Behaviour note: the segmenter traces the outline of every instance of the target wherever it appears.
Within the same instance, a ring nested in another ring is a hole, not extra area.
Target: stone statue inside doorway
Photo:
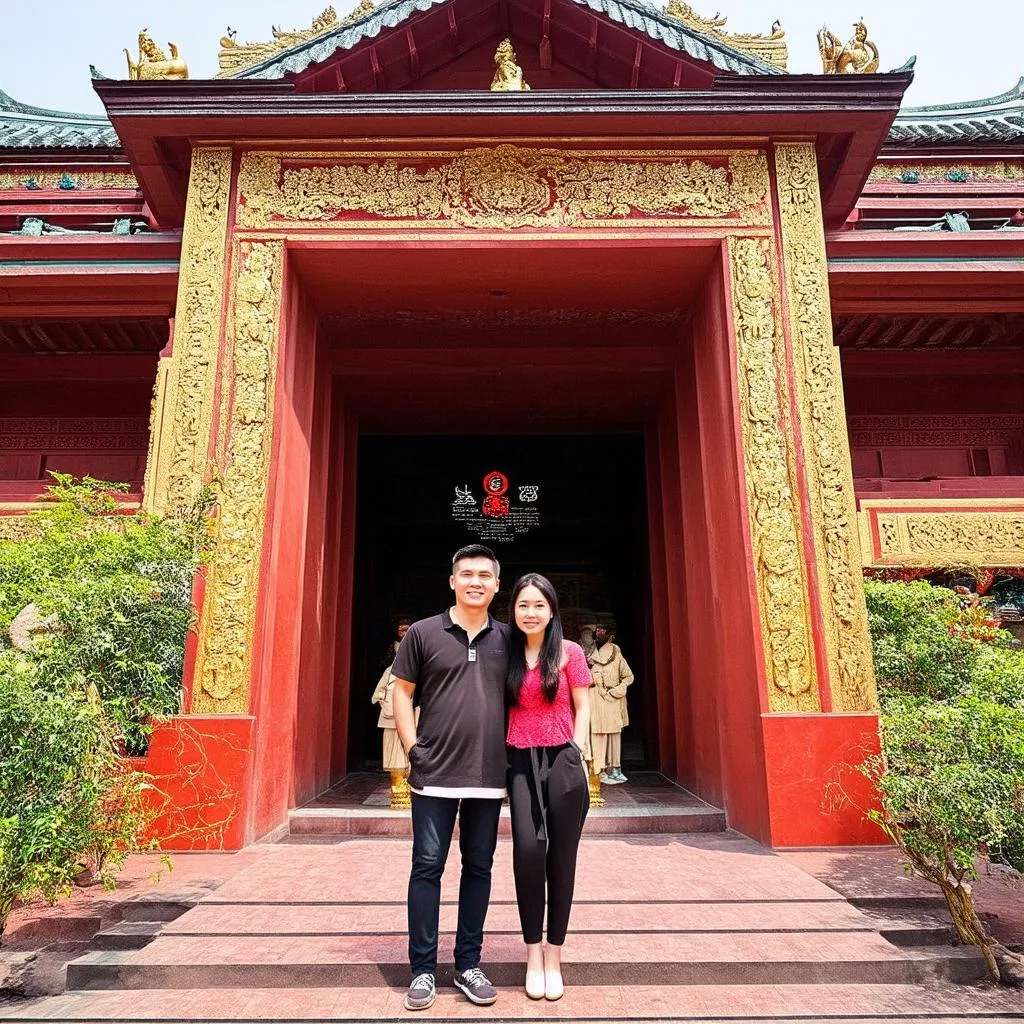
[[[612,621],[581,626],[581,644],[588,657],[594,685],[591,703],[591,750],[593,771],[604,785],[618,785],[628,781],[621,768],[621,731],[628,723],[626,692],[634,680],[634,675],[615,641],[615,626]]]
[[[410,620],[402,618],[396,628],[396,639],[390,643],[384,659],[385,665],[371,698],[371,703],[379,705],[378,727],[382,730],[382,755],[383,769],[390,774],[391,797],[390,806],[394,809],[407,809],[412,807],[408,783],[409,763],[403,747],[399,739],[394,719],[393,707],[394,677],[391,673],[391,667],[402,639],[409,628]]]

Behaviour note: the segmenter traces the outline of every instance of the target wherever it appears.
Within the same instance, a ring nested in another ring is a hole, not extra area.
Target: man
[[[458,816],[462,865],[455,956],[454,984],[476,1005],[492,1005],[498,993],[479,967],[501,803],[505,795],[506,758],[504,693],[509,654],[508,627],[489,616],[488,609],[498,589],[500,568],[494,553],[484,545],[469,545],[454,554],[450,583],[456,604],[440,615],[412,623],[400,646],[391,672],[396,678],[393,700],[395,725],[410,762],[413,838],[412,867],[408,891],[409,959],[413,978],[404,1003],[408,1010],[426,1009],[434,1003],[441,879]],[[414,695],[420,712],[418,725],[413,712]]]

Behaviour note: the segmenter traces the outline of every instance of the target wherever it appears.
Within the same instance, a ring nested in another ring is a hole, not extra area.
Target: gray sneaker
[[[421,973],[414,978],[407,992],[404,1003],[406,1010],[419,1010],[426,1009],[432,1006],[436,996],[435,979],[432,973]]]
[[[475,967],[463,972],[454,972],[454,984],[474,1004],[484,1006],[493,1004],[497,998],[497,991],[481,969]]]

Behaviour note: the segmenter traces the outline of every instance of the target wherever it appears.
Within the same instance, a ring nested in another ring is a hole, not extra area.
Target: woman
[[[518,579],[511,596],[512,628],[508,680],[509,722],[507,738],[510,765],[508,785],[513,837],[513,866],[520,920],[527,953],[526,992],[530,998],[556,1000],[562,997],[561,954],[571,909],[578,846],[589,803],[588,777],[581,753],[588,735],[591,675],[583,649],[564,639],[554,587],[543,575],[530,573]],[[547,947],[541,946],[545,907],[545,882],[548,896]]]

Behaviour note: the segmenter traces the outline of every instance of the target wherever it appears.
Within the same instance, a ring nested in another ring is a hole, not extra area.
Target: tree
[[[980,948],[993,979],[1019,982],[1024,976],[1024,959],[995,941],[977,914],[971,889],[978,861],[1024,832],[1024,669],[1021,651],[1010,648],[1008,636],[997,630],[982,603],[924,583],[866,583],[866,592],[879,693],[882,754],[866,762],[862,770],[876,783],[881,807],[868,813],[899,848],[912,872],[940,888],[962,941]]]

